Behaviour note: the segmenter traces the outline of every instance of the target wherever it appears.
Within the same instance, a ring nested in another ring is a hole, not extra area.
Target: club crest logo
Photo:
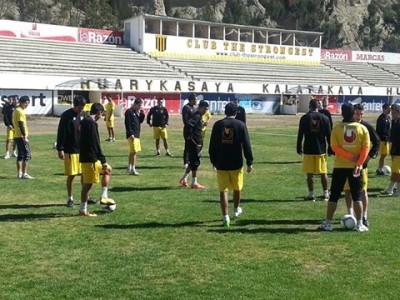
[[[357,136],[355,130],[352,128],[346,128],[344,135],[344,141],[349,144],[351,144],[356,140]]]

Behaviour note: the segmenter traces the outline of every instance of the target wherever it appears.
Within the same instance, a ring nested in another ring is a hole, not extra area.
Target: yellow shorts
[[[243,168],[239,168],[241,169],[233,170],[217,170],[217,177],[218,187],[220,192],[226,191],[230,189],[237,191],[241,191],[243,187]]]
[[[206,126],[202,128],[202,132],[201,133],[203,141],[206,133],[207,127]]]
[[[14,129],[7,128],[7,140],[13,140],[14,138]]]
[[[392,173],[400,174],[400,156],[392,156],[392,166],[391,164]]]
[[[308,174],[326,174],[327,172],[327,163],[326,156],[325,154],[322,154],[318,155],[304,155],[303,159],[302,168],[303,172],[307,173]]]
[[[391,143],[387,141],[382,141],[381,140],[380,145],[379,151],[381,155],[389,155],[390,153]]]
[[[363,186],[362,190],[365,191],[367,190],[368,186],[368,170],[367,168],[362,170],[361,174],[363,182]],[[344,191],[350,191],[350,187],[347,179],[344,187]]]
[[[114,124],[115,126],[114,122],[114,118],[112,118],[106,121],[106,127],[109,128],[114,128]]]
[[[167,139],[168,137],[167,131],[166,127],[153,127],[153,135],[154,139],[158,139],[162,138],[163,139]]]
[[[128,144],[130,152],[131,153],[136,153],[141,151],[141,148],[140,139],[136,138],[129,137],[128,140]]]
[[[102,165],[100,161],[96,161],[95,163],[82,163],[82,180],[83,184],[90,184],[99,183],[100,181],[100,175],[102,172]]]
[[[69,176],[72,175],[77,175],[82,173],[81,163],[79,161],[79,154],[71,154],[65,153],[64,160],[64,174]]]

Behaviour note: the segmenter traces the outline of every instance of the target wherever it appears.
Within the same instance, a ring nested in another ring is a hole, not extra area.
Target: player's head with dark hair
[[[386,115],[390,113],[391,107],[389,103],[385,103],[384,105],[383,103],[382,110],[385,115],[386,113]]]
[[[356,104],[353,106],[354,110],[359,110],[363,111],[364,110],[364,106],[361,104]]]
[[[138,104],[142,105],[143,101],[141,98],[137,98],[134,100],[134,104]]]
[[[204,107],[208,108],[209,106],[208,102],[207,102],[203,100],[202,99],[199,103],[198,107],[201,108],[199,107]]]
[[[193,93],[189,95],[188,98],[189,104],[192,106],[196,104],[197,98],[196,94]]]
[[[382,109],[385,109],[390,108],[390,104],[388,103],[384,103],[382,107]]]
[[[347,122],[354,121],[354,109],[353,104],[349,103],[344,103],[341,107],[343,119],[344,122]]]
[[[163,105],[163,104],[165,100],[164,98],[160,97],[157,99],[157,103],[159,106]]]
[[[392,104],[391,107],[391,111],[392,119],[395,120],[399,119],[400,117],[400,105],[396,104]]]
[[[103,113],[104,109],[103,105],[99,103],[93,103],[90,110],[90,115],[96,115],[100,113]]]
[[[314,99],[311,99],[309,102],[309,109],[314,111],[317,110],[318,106],[319,106],[318,104],[318,100]]]
[[[236,116],[238,108],[234,103],[230,102],[231,103],[227,103],[225,107],[225,115],[229,117],[230,116]]]
[[[30,102],[30,98],[29,97],[25,95],[25,96],[20,97],[19,100],[19,106],[24,109],[28,106]]]
[[[73,100],[73,106],[75,107],[80,106],[84,107],[87,102],[86,99],[82,96],[75,96]]]

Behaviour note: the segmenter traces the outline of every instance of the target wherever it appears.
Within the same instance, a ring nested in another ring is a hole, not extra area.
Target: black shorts
[[[31,159],[31,151],[29,143],[27,143],[22,139],[24,138],[14,138],[14,142],[16,143],[18,155],[17,156],[17,161],[27,161]]]
[[[343,190],[346,180],[348,180],[353,201],[361,201],[361,197],[363,186],[363,181],[362,176],[356,177],[353,176],[353,169],[347,168],[334,168],[332,174],[331,189],[331,193],[329,201],[332,202],[337,202],[339,199]]]

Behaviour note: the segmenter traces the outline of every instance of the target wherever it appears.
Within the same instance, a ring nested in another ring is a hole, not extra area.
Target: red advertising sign
[[[87,43],[106,44],[119,45],[123,45],[123,32],[121,31],[102,30],[98,29],[83,28],[79,28],[78,31],[78,41]]]
[[[330,61],[352,61],[352,52],[351,50],[331,49],[321,49],[321,60]]]
[[[106,94],[111,96],[116,105],[122,105],[122,113],[125,113],[126,110],[130,108],[136,98],[142,98],[143,102],[142,108],[145,112],[147,114],[151,107],[157,105],[157,98],[164,98],[165,102],[164,106],[165,106],[170,114],[180,114],[180,104],[181,98],[179,93],[167,93],[163,94],[157,93],[142,93],[129,92],[125,93],[102,93],[102,103],[104,104]]]

